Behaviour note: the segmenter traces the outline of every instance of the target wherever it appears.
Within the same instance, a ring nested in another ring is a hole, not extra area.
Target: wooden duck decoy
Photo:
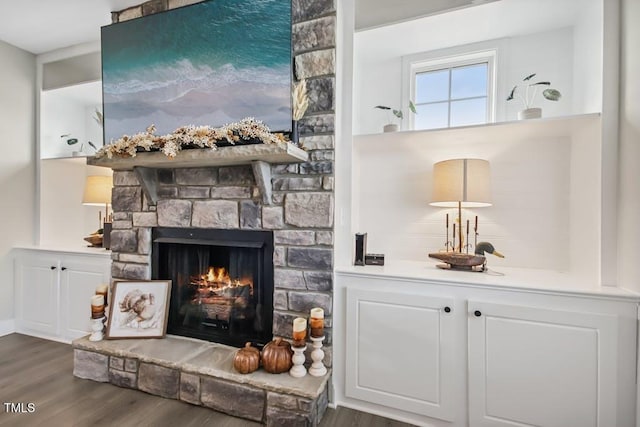
[[[488,242],[479,242],[476,246],[474,255],[458,252],[442,252],[430,253],[428,256],[442,261],[446,264],[438,264],[437,267],[444,269],[456,269],[472,271],[485,271],[486,260],[485,253],[492,254],[504,259],[504,255],[495,250],[494,246]]]

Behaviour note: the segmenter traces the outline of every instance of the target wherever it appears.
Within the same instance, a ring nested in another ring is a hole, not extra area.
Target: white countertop
[[[45,245],[41,246],[24,246],[14,247],[14,250],[25,250],[49,252],[72,254],[91,255],[109,258],[111,257],[111,251],[103,248],[90,247],[80,244],[79,245],[59,246],[49,246]]]
[[[622,288],[609,286],[600,286],[596,283],[596,279],[587,279],[566,273],[548,270],[499,267],[494,270],[491,266],[486,272],[472,272],[456,270],[444,270],[436,267],[436,262],[396,261],[390,261],[384,266],[337,266],[335,270],[337,274],[404,279],[425,280],[435,284],[481,287],[499,289],[512,289],[553,293],[568,295],[589,295],[603,297],[609,297],[640,302],[640,294]]]

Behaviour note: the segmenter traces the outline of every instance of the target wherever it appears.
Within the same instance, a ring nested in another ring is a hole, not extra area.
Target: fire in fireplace
[[[214,322],[224,329],[228,328],[233,309],[235,319],[251,317],[251,313],[247,313],[249,305],[253,299],[253,279],[250,275],[242,279],[236,278],[232,279],[225,267],[209,267],[209,271],[205,274],[190,277],[190,284],[193,288],[192,293],[192,298],[187,304],[190,308],[194,306],[201,310],[204,315],[210,322]]]
[[[259,345],[268,342],[272,336],[273,300],[273,233],[265,231],[201,229],[157,227],[152,232],[152,278],[172,280],[172,286],[167,333],[202,339],[237,346],[251,340]]]

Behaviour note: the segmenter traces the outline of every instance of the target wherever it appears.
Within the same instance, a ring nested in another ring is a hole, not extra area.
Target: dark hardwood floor
[[[70,345],[18,334],[0,337],[0,408],[0,426],[45,426],[49,427],[68,426],[197,426],[235,427],[261,425],[203,408],[178,401],[154,396],[138,391],[121,388],[112,385],[79,379],[73,376],[73,351]],[[345,408],[328,409],[320,426],[334,426],[401,427],[407,424]],[[4,403],[14,403],[13,409],[23,412],[14,413]],[[22,407],[14,405],[22,403]]]

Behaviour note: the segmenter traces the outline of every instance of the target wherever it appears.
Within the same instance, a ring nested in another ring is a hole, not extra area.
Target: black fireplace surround
[[[267,231],[184,228],[157,227],[152,230],[152,278],[172,281],[167,333],[201,339],[239,347],[249,341],[261,346],[272,340],[273,306],[273,232]]]

